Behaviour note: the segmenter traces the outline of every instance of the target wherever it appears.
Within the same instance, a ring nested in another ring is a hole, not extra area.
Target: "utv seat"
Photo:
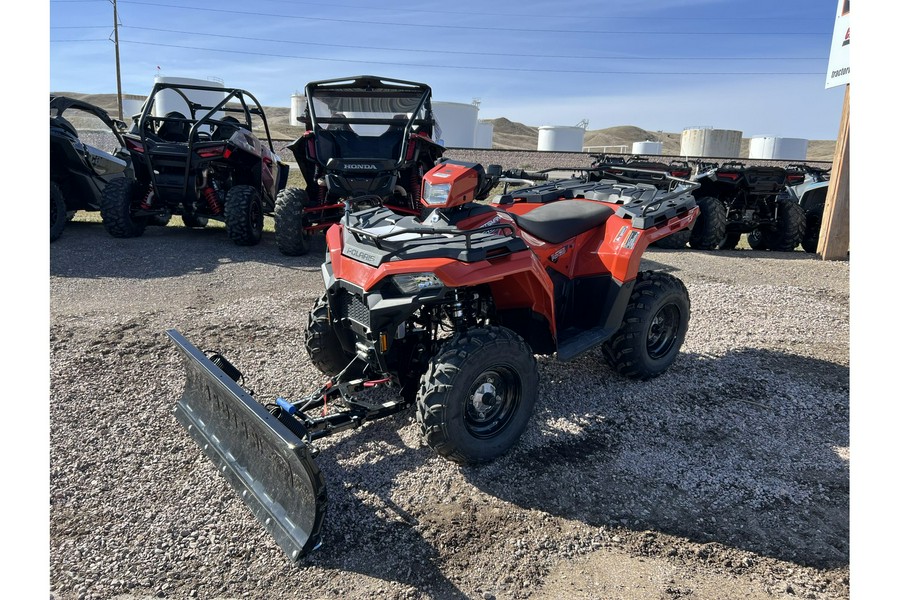
[[[180,143],[184,143],[188,141],[188,133],[190,124],[185,121],[186,117],[182,113],[176,112],[170,112],[165,115],[164,119],[173,119],[163,121],[157,132],[158,137],[168,142]]]
[[[614,213],[613,209],[607,206],[589,201],[575,200],[561,200],[561,201],[545,204],[523,215],[511,214],[520,228],[530,234],[540,239],[554,244],[558,244],[577,235],[590,230],[606,222]]]

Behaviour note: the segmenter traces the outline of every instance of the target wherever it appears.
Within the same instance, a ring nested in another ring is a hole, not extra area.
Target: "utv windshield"
[[[317,135],[318,157],[325,163],[329,158],[348,159],[379,159],[398,160],[409,134],[420,130],[430,135],[430,90],[427,86],[417,87],[393,86],[380,81],[375,85],[347,85],[319,88],[312,84],[307,88],[308,109],[312,127]]]

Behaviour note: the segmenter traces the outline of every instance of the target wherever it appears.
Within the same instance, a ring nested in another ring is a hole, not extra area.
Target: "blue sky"
[[[633,0],[627,3],[582,0],[477,2],[473,0],[366,3],[362,0],[339,0],[333,3],[274,0],[200,2],[196,0],[118,0],[123,93],[147,94],[157,71],[164,76],[224,79],[226,85],[247,89],[266,105],[289,106],[291,95],[311,80],[370,74],[421,81],[433,86],[435,100],[465,102],[481,99],[480,118],[504,117],[530,125],[573,125],[588,118],[590,130],[625,124],[672,132],[699,125],[741,130],[746,137],[763,134],[814,139],[836,138],[843,96],[840,88],[823,89],[836,5],[835,0],[753,1],[693,0]],[[116,89],[112,6],[109,0],[50,0],[49,5],[49,50],[50,92],[114,93]]]

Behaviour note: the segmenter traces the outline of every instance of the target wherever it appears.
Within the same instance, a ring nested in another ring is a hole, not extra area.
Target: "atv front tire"
[[[700,211],[690,235],[689,245],[692,249],[711,250],[716,249],[726,236],[726,222],[727,212],[725,206],[717,197],[707,196],[697,200]]]
[[[768,233],[769,245],[772,250],[784,252],[793,251],[802,242],[806,229],[806,214],[797,202],[789,201],[779,202],[774,228]]]
[[[230,239],[236,244],[242,246],[250,246],[258,244],[261,240],[264,221],[263,207],[258,192],[254,187],[247,185],[239,185],[231,188],[226,194],[225,207],[225,219],[226,229]]]
[[[147,225],[147,217],[137,217],[132,214],[132,205],[144,188],[134,180],[122,176],[109,182],[105,187],[101,196],[100,211],[104,227],[113,237],[122,238],[138,237],[142,235]]]
[[[304,217],[304,209],[308,202],[308,196],[304,190],[297,188],[287,188],[278,193],[275,208],[275,233],[276,243],[281,253],[288,256],[298,256],[306,254],[310,247],[311,236],[305,229],[306,221]]]
[[[532,351],[525,341],[513,331],[502,327],[491,326],[469,330],[454,336],[432,357],[421,380],[416,402],[418,423],[427,444],[440,455],[462,464],[476,464],[490,461],[507,452],[520,438],[533,411],[538,389],[537,365]]]
[[[662,249],[670,249],[677,250],[685,248],[691,236],[691,230],[687,229],[683,229],[671,234],[655,242],[656,246]]]
[[[322,295],[316,302],[308,317],[308,324],[305,334],[305,346],[310,360],[319,371],[328,376],[334,376],[340,373],[349,363],[353,357],[344,351],[329,319],[327,297]]]
[[[676,358],[687,333],[690,314],[690,302],[688,292],[682,281],[664,272],[644,271],[639,273],[623,318],[623,324],[613,337],[602,345],[602,351],[607,363],[621,375],[632,379],[645,380],[658,376],[667,370]]]
[[[54,241],[60,237],[67,223],[67,212],[63,193],[57,184],[52,181],[50,183],[50,242]]]

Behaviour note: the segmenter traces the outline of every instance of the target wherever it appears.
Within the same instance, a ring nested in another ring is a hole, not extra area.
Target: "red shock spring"
[[[216,190],[211,186],[206,186],[203,190],[203,194],[206,201],[212,214],[220,214],[222,209]]]
[[[421,184],[424,174],[422,165],[417,162],[415,170],[412,174],[410,184],[411,206],[414,209],[419,208],[419,204],[421,199]]]
[[[152,203],[153,191],[151,187],[147,192],[144,197],[141,201],[139,205],[141,209],[147,210],[151,208]]]

